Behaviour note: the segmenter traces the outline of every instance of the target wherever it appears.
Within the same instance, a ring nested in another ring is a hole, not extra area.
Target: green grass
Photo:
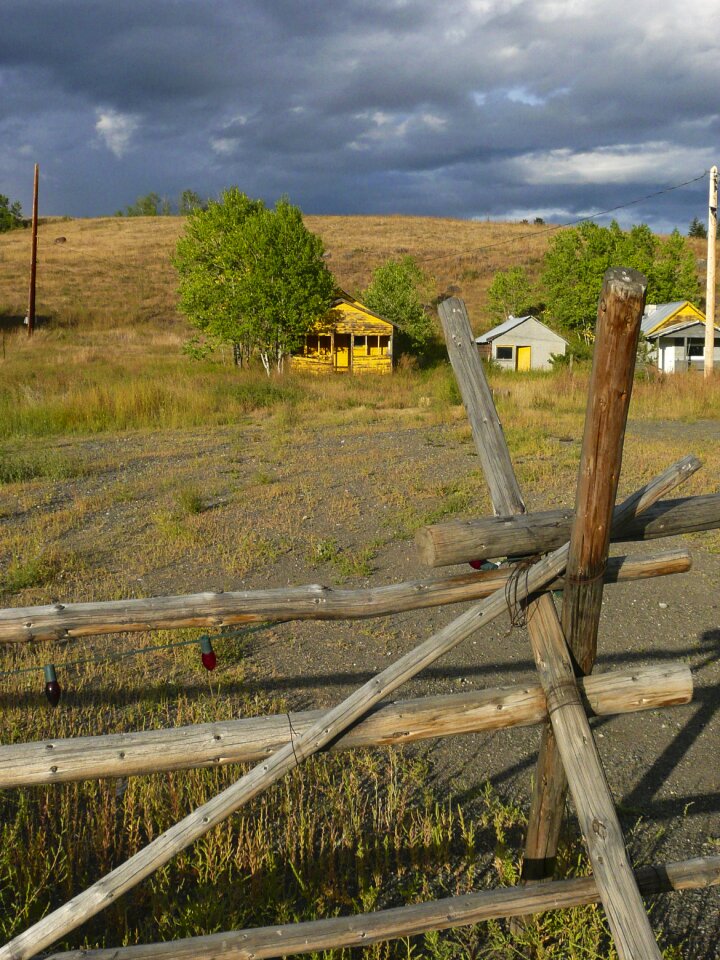
[[[73,551],[53,545],[46,546],[30,543],[24,549],[12,553],[6,563],[4,570],[0,569],[0,597],[5,601],[14,594],[33,587],[44,587],[68,575],[77,575],[86,570],[85,562]]]
[[[163,593],[179,592],[175,581],[190,570],[219,587],[255,571],[259,582],[274,575],[273,563],[291,551],[302,577],[313,567],[340,581],[370,576],[381,548],[427,523],[489,511],[489,502],[448,367],[378,378],[275,376],[182,357],[178,342],[152,329],[87,329],[79,325],[38,334],[32,344],[14,342],[0,368],[0,537],[0,588],[7,603],[116,598],[146,592],[142,577],[162,574]],[[517,881],[525,811],[490,791],[458,803],[434,781],[428,767],[410,753],[377,751],[311,761],[83,928],[66,946],[90,946],[175,938],[224,929],[358,912]],[[92,882],[240,774],[237,767],[4,792],[0,796],[0,933],[9,938]],[[213,676],[199,672],[195,647],[60,674],[66,694],[58,711],[43,704],[41,673],[1,678],[5,742],[128,730],[282,711],[286,704],[256,692],[242,643],[228,638],[215,645],[222,665]],[[581,435],[588,374],[490,375],[522,487],[539,503],[574,485],[579,447],[557,439]],[[613,957],[602,911],[589,907],[533,919],[518,942],[501,922],[367,948],[369,958],[515,958],[522,952],[544,960]],[[720,386],[680,377],[636,386],[631,417],[684,420],[719,416]],[[632,488],[687,451],[684,444],[646,441],[626,459],[621,484]],[[372,437],[417,424],[421,457],[408,463],[375,451]],[[62,659],[62,649],[47,644],[7,649],[2,655],[2,669],[20,669]],[[109,443],[94,463],[60,448],[60,439],[101,434]],[[423,458],[438,463],[453,450],[465,465],[451,481],[425,472]],[[718,451],[708,446],[704,474],[686,492],[703,492],[720,467]],[[561,855],[567,874],[587,871],[576,840]],[[365,455],[345,464],[341,439],[363,437]],[[314,436],[332,441],[308,457],[298,445]],[[132,638],[132,646],[174,638],[164,632]],[[99,638],[88,649],[101,652],[128,641]],[[379,530],[365,527],[370,514],[383,517]],[[213,439],[213,452],[205,454],[199,435]],[[340,469],[353,483],[332,486]],[[337,520],[355,523],[351,538]],[[358,950],[328,954],[344,960]]]
[[[197,488],[193,486],[186,486],[176,493],[175,499],[177,510],[181,515],[196,515],[202,513],[205,507],[203,496]]]
[[[62,480],[84,475],[89,471],[87,466],[55,450],[40,449],[19,453],[6,449],[0,448],[0,484],[25,483],[36,479],[53,480]]]

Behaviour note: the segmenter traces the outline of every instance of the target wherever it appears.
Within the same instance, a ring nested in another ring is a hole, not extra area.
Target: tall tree
[[[406,255],[399,259],[389,259],[374,270],[371,282],[362,295],[363,302],[382,317],[396,325],[405,336],[412,350],[421,353],[427,348],[434,336],[432,320],[424,306],[424,300],[428,291],[429,279],[411,256]]]
[[[522,267],[517,266],[496,273],[488,289],[488,314],[499,323],[513,316],[521,316],[531,308],[533,298],[531,284],[526,272]]]
[[[688,300],[698,305],[701,292],[697,272],[694,253],[677,229],[658,244],[653,268],[648,277],[648,302],[663,303],[681,300]]]
[[[602,227],[589,221],[574,228],[560,231],[553,239],[545,256],[541,282],[544,288],[547,317],[569,331],[590,336],[594,323],[598,295],[605,271],[612,267],[630,267],[641,271],[648,279],[648,301],[658,303],[685,299],[698,303],[700,291],[692,252],[683,237],[676,230],[668,239],[660,240],[644,223],[624,232],[614,220],[609,227]]]
[[[244,345],[246,350],[256,349],[268,374],[273,363],[282,371],[284,358],[300,346],[309,328],[328,310],[334,291],[334,280],[323,261],[323,241],[305,228],[300,210],[283,197],[271,210],[260,200],[252,200],[236,188],[231,188],[204,209],[195,209],[188,216],[185,233],[178,242],[174,263],[180,275],[180,308],[193,324],[213,339]]]
[[[135,203],[127,206],[124,213],[121,211],[116,212],[116,216],[126,216],[130,217],[143,216],[157,216],[162,203],[160,195],[154,192],[151,192],[146,195],[138,197]]]
[[[181,192],[178,206],[179,214],[185,216],[197,209],[203,208],[205,206],[199,194],[189,188]]]
[[[11,203],[7,196],[0,194],[0,232],[4,232],[13,229],[22,225],[22,213],[21,204],[17,201]]]
[[[707,239],[707,229],[704,223],[696,217],[694,217],[689,226],[688,233],[689,238]]]

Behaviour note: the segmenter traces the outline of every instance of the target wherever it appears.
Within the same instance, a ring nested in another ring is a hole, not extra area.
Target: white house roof
[[[683,300],[669,303],[654,305],[648,305],[641,321],[641,332],[645,334],[656,326],[661,323],[684,305],[687,301]]]
[[[567,341],[536,318],[528,315],[520,317],[510,317],[509,319],[476,338],[475,342],[479,344],[487,344],[501,336],[511,331],[529,320],[531,320],[541,325],[551,333],[567,344]]]

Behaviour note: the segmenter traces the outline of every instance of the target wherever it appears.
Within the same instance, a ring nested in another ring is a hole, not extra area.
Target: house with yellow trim
[[[476,342],[481,356],[492,360],[505,369],[522,371],[536,369],[550,369],[552,357],[556,355],[564,356],[569,342],[552,330],[546,325],[532,316],[519,317],[511,316],[504,322],[476,338]]]
[[[678,301],[673,303],[647,305],[641,323],[641,332],[650,346],[648,359],[664,372],[682,372],[693,369],[704,369],[706,318],[702,311],[688,301]],[[716,324],[714,340],[714,365],[720,365],[720,328]]]
[[[391,373],[393,368],[393,344],[395,329],[394,325],[373,312],[359,301],[340,289],[326,314],[318,320],[306,337],[302,349],[292,356],[291,363],[293,369],[317,372],[355,373],[367,372]]]

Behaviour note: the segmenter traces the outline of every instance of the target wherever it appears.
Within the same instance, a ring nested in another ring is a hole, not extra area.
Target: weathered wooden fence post
[[[583,836],[616,948],[621,960],[660,960],[660,955],[625,847],[623,835],[575,679],[567,645],[555,609],[551,593],[544,593],[528,605],[528,630],[540,680],[546,695],[549,716],[562,765],[558,762],[556,770],[564,770],[562,779],[569,782]]]
[[[467,413],[477,451],[489,489],[494,513],[501,516],[525,513],[525,504],[512,466],[506,441],[482,367],[482,363],[473,336],[464,302],[457,298],[450,298],[439,304],[438,311],[444,332],[449,356]]]
[[[564,592],[562,624],[569,647],[582,674],[590,673],[594,664],[603,587],[602,579],[609,546],[612,516],[622,459],[623,443],[646,288],[645,278],[634,271],[615,269],[606,272],[599,300],[595,347],[581,454],[575,512]],[[567,783],[551,724],[546,724],[542,737],[528,827],[523,873],[524,880],[536,880],[552,875],[565,802]]]
[[[550,594],[545,594],[530,603],[528,628],[540,678],[547,697],[551,730],[557,737],[557,769],[548,784],[556,808],[563,809],[566,780],[560,755],[568,770],[582,829],[620,957],[659,957],[659,952],[625,850],[624,841],[567,654],[567,649]],[[599,604],[610,536],[610,529],[622,456],[622,447],[646,285],[624,271],[610,271],[606,276],[600,300],[598,330],[599,342],[591,382],[577,496],[578,509],[569,548],[583,558],[572,562],[574,571],[586,568],[585,555],[593,557],[591,584],[595,575],[600,577]],[[451,360],[470,419],[473,433],[482,460],[496,513],[508,478],[519,492],[506,444],[487,446],[483,441],[483,424],[496,422],[501,429],[470,331],[469,321],[461,300],[445,308],[440,310]],[[622,309],[625,300],[630,300],[638,288],[641,310]],[[596,602],[587,604],[595,618],[593,631],[596,636],[600,610]],[[609,475],[600,497],[596,488],[608,469]],[[468,364],[468,340],[477,363]],[[566,592],[575,582],[568,576]],[[577,631],[584,637],[585,621]]]

